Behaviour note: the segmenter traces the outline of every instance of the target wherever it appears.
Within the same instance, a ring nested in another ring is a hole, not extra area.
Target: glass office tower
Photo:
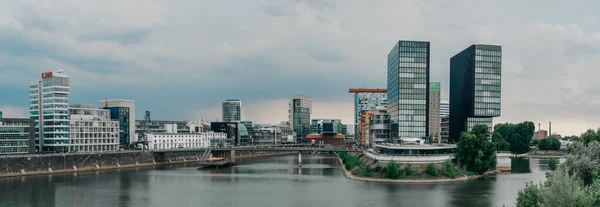
[[[391,120],[391,137],[394,141],[401,137],[424,137],[428,136],[429,103],[429,79],[430,57],[430,43],[421,41],[398,41],[388,55],[388,78],[387,83],[388,97],[388,110]]]
[[[304,95],[294,95],[290,98],[288,111],[289,115],[289,120],[290,126],[295,134],[297,138],[297,142],[301,143],[306,141],[306,135],[309,134],[310,128],[310,116],[312,112],[312,97]]]
[[[450,75],[450,137],[451,141],[457,142],[462,132],[471,130],[474,125],[482,124],[493,128],[493,117],[498,117],[501,113],[501,61],[502,51],[501,46],[491,45],[484,45],[478,44],[469,47],[451,58]]]
[[[241,120],[241,101],[236,99],[229,99],[231,100],[227,100],[222,103],[222,120],[225,122],[236,122]]]

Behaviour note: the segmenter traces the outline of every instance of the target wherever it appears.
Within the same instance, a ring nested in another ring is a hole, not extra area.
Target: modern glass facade
[[[236,122],[241,120],[241,101],[239,100],[227,100],[222,103],[222,118],[224,122]]]
[[[344,134],[343,130],[344,126],[341,121],[340,119],[314,119],[311,121],[310,130],[310,134]]]
[[[440,116],[443,117],[449,117],[450,111],[450,105],[448,101],[446,100],[442,100],[440,104]]]
[[[386,109],[387,107],[387,90],[383,89],[350,89],[350,93],[354,93],[354,105],[355,121],[354,125],[355,137],[356,141],[361,141],[358,143],[364,143],[365,139],[362,135],[360,126],[361,122],[361,113],[364,111],[368,111]]]
[[[42,73],[42,80],[40,81],[31,83],[29,88],[30,98],[30,117],[36,120],[36,127],[35,131],[36,135],[36,144],[42,151],[51,152],[67,152],[69,141],[69,127],[68,98],[70,91],[69,76],[60,71],[50,72]]]
[[[429,137],[433,140],[441,140],[441,119],[440,110],[441,96],[440,87],[441,87],[439,82],[430,82],[429,95]]]
[[[126,148],[132,147],[137,138],[135,135],[135,101],[131,100],[115,99],[109,100],[100,100],[100,106],[110,111],[110,119],[113,120],[119,121],[119,144],[122,148]]]
[[[430,42],[414,41],[399,41],[393,48],[388,56],[388,78],[387,83],[388,97],[388,112],[391,117],[391,138],[396,139],[400,137],[425,137],[428,135],[429,103],[429,98],[428,94],[429,88],[430,46]]]
[[[450,101],[452,104],[450,107],[450,139],[455,142],[457,142],[462,132],[471,130],[473,126],[480,124],[488,125],[491,129],[493,122],[493,117],[498,117],[501,113],[501,59],[502,53],[501,46],[491,45],[479,45],[471,46],[451,58],[450,79]]]
[[[0,118],[0,155],[20,154],[33,153],[35,152],[34,148],[35,144],[34,131],[35,123],[33,119],[21,118]]]
[[[312,99],[310,96],[302,95],[295,95],[290,98],[289,107],[289,120],[290,126],[295,134],[297,138],[297,142],[305,142],[306,136],[310,131],[310,117],[312,110]]]

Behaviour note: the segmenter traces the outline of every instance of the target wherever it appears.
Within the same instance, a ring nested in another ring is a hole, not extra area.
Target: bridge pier
[[[301,151],[299,151],[298,154],[298,167],[302,167],[302,158]]]

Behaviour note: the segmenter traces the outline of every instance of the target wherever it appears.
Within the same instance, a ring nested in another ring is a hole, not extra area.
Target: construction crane
[[[141,149],[144,150],[148,149],[148,145],[147,134],[149,130],[149,125],[151,122],[151,113],[148,111],[146,111],[144,120],[142,124],[142,129],[139,133],[138,135],[138,139],[137,146],[140,146],[141,144]]]

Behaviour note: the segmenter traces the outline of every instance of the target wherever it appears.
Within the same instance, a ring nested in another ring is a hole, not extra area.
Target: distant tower
[[[552,134],[552,125],[550,120],[549,125],[549,136],[553,135]]]
[[[227,100],[222,103],[222,118],[224,122],[233,122],[240,121],[241,119],[241,101],[236,99],[229,99],[231,100]]]

